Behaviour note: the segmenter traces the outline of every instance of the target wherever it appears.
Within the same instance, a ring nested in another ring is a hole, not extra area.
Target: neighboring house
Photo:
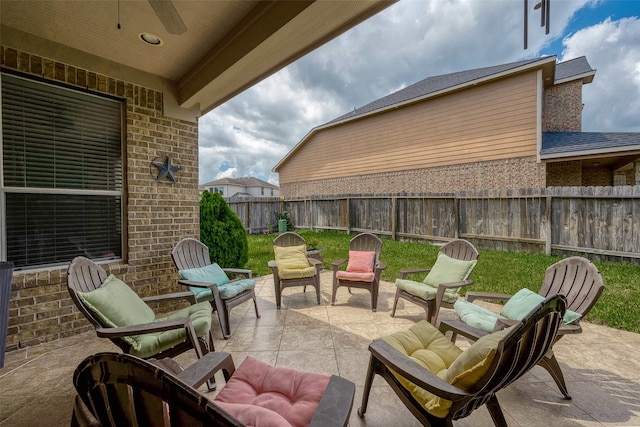
[[[450,192],[458,190],[471,190],[593,185],[633,184],[639,181],[637,159],[640,152],[640,134],[582,133],[582,86],[592,82],[595,72],[584,57],[556,64],[556,57],[544,57],[427,78],[337,118],[310,131],[272,170],[278,174],[281,193],[286,199],[316,195]]]
[[[15,262],[9,313],[7,351],[22,348],[89,330],[91,326],[74,307],[66,288],[67,265],[72,258],[82,254],[100,262],[107,272],[118,275],[143,296],[167,293],[177,288],[177,275],[169,252],[182,237],[199,237],[198,177],[198,117],[393,3],[386,0],[369,2],[277,1],[214,2],[187,0],[173,2],[178,15],[153,11],[158,2],[140,1],[0,1],[0,80],[2,121],[0,179],[0,259]]]
[[[275,197],[279,196],[279,187],[254,177],[242,177],[238,178],[223,178],[206,183],[199,186],[199,191],[202,192],[206,190],[213,193],[218,193],[227,198],[240,198],[263,197]]]

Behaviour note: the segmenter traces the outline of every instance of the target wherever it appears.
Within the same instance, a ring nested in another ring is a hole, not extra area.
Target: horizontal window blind
[[[83,255],[94,259],[122,257],[122,193],[123,189],[122,150],[122,102],[10,75],[2,74],[2,121],[3,187],[6,203],[5,214],[7,259],[13,261],[17,268],[51,265],[69,262],[74,256]]]

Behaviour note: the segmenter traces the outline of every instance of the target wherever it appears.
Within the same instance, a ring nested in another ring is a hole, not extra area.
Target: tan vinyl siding
[[[280,183],[325,179],[374,173],[398,171],[536,155],[536,72],[530,72],[435,98],[330,128],[319,130],[300,146],[279,169]]]

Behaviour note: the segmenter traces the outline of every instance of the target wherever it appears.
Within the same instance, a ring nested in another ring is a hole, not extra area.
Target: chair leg
[[[370,355],[370,360],[366,378],[364,386],[361,405],[357,412],[357,413],[360,418],[364,417],[368,405],[368,401],[375,373],[376,358]]]
[[[434,300],[428,300],[427,302],[426,317],[430,324],[431,323],[434,327],[436,320],[437,316],[436,307],[436,301]]]
[[[231,334],[230,329],[230,311],[225,301],[222,302],[223,310],[223,316],[219,316],[220,321],[224,339],[228,339],[229,338]]]
[[[391,315],[391,317],[394,317],[395,315],[397,305],[399,297],[399,290],[397,287],[396,291],[393,305]]]
[[[279,279],[276,277],[274,277],[274,283],[275,291],[276,303],[277,309],[281,309],[282,288]]]
[[[211,302],[217,312],[219,321],[221,326],[223,337],[224,339],[228,339],[230,336],[227,313],[226,307],[224,303],[219,296],[214,294],[213,301]]]
[[[379,287],[379,283],[376,281],[374,281],[371,286],[371,296],[372,312],[376,312],[377,310],[377,306]]]
[[[339,286],[338,280],[337,279],[335,275],[335,271],[334,270],[332,289],[332,294],[331,305],[335,305],[335,302],[337,290]]]
[[[496,427],[508,427],[502,411],[496,396],[493,394],[486,403],[487,408],[489,412]]]
[[[320,282],[319,277],[320,276],[316,275],[314,281],[315,279],[315,287],[317,302],[317,304],[320,304],[321,301],[320,296]]]
[[[573,398],[569,395],[562,371],[554,354],[550,357],[544,357],[537,363],[542,367],[547,370],[554,380],[558,387],[560,391],[568,401]]]
[[[255,311],[256,317],[256,318],[260,318],[259,310],[258,309],[257,300],[256,296],[255,291],[252,293],[252,297]]]

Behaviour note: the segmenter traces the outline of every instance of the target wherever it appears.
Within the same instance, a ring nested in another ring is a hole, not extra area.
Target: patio
[[[355,289],[352,296],[343,288],[339,290],[335,307],[330,305],[331,272],[322,272],[322,305],[316,305],[314,292],[301,293],[302,288],[288,288],[283,293],[283,310],[276,310],[272,275],[259,278],[256,288],[262,318],[256,320],[251,301],[231,312],[232,338],[224,341],[216,317],[213,326],[216,350],[231,352],[237,366],[249,354],[271,364],[346,377],[356,384],[356,393],[350,426],[414,426],[418,424],[383,380],[376,378],[365,418],[361,419],[357,416],[369,355],[366,347],[372,339],[407,328],[425,316],[419,307],[400,301],[396,318],[388,316],[395,288],[393,283],[381,282],[377,313],[371,312],[368,292]],[[499,393],[498,398],[510,426],[640,426],[640,359],[636,356],[640,343],[640,335],[612,329],[584,322],[582,334],[563,338],[554,348],[564,373],[573,401],[564,400],[547,372],[538,366],[520,380]],[[97,338],[94,331],[5,355],[5,368],[0,369],[0,426],[69,425],[74,391],[71,379],[74,370],[80,361],[90,354],[102,351],[118,351],[117,347],[105,339]],[[480,408],[467,418],[455,422],[456,426],[493,426],[486,408]],[[192,351],[176,359],[185,366],[196,359]],[[455,316],[452,310],[442,309],[441,317]],[[460,338],[457,344],[462,347],[468,343]],[[224,384],[220,374],[219,383]]]

